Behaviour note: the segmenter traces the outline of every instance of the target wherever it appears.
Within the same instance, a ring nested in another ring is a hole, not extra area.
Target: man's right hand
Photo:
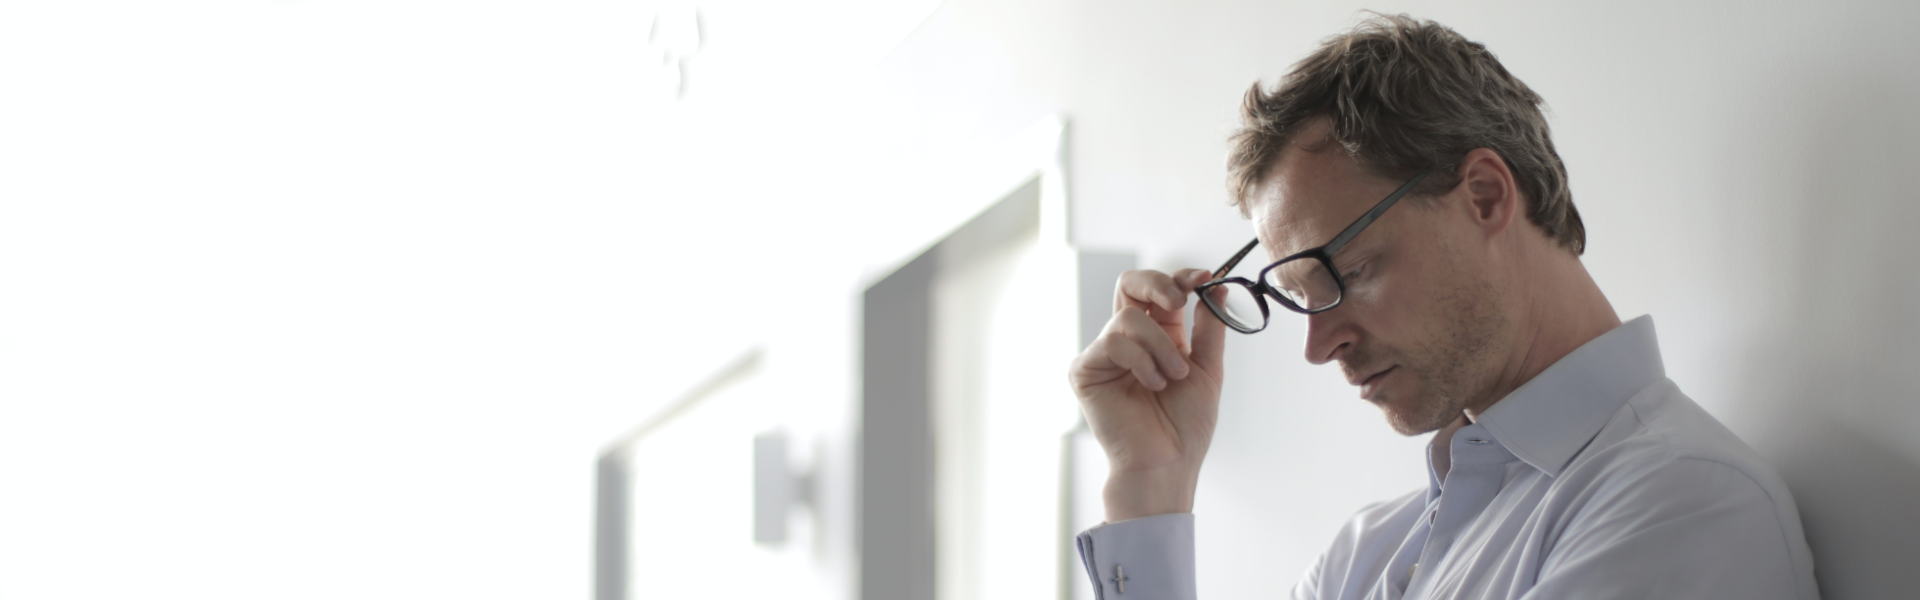
[[[1198,474],[1215,428],[1223,370],[1222,359],[1225,327],[1205,306],[1197,307],[1190,345],[1184,320],[1187,298],[1197,286],[1211,279],[1209,271],[1185,268],[1170,275],[1155,271],[1128,271],[1120,277],[1115,294],[1115,313],[1100,336],[1071,364],[1070,378],[1092,432],[1107,454],[1111,470],[1103,493],[1108,523],[1166,513],[1191,512]]]

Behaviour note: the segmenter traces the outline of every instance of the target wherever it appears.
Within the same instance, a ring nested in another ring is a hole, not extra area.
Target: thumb
[[[1224,344],[1226,326],[1205,304],[1204,299],[1194,310],[1190,359],[1199,367],[1214,373],[1220,373],[1223,362]],[[1211,294],[1215,300],[1222,300],[1227,289],[1219,287],[1200,291]]]

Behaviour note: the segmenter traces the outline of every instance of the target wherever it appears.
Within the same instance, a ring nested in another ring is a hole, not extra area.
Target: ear
[[[1508,230],[1517,214],[1524,210],[1523,201],[1513,175],[1502,157],[1490,149],[1480,148],[1467,152],[1459,168],[1461,181],[1454,193],[1466,195],[1471,220],[1489,237]]]

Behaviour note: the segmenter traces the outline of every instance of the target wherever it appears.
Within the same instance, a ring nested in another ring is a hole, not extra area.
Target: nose
[[[1307,332],[1305,346],[1305,357],[1308,362],[1315,365],[1321,365],[1338,359],[1358,342],[1359,332],[1355,326],[1340,316],[1344,311],[1336,309],[1307,316]]]

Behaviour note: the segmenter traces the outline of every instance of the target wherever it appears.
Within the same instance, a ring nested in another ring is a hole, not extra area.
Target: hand
[[[1070,379],[1092,432],[1108,456],[1110,467],[1104,498],[1109,523],[1159,514],[1191,511],[1198,474],[1215,428],[1222,377],[1224,326],[1205,306],[1197,308],[1190,346],[1183,317],[1189,293],[1212,277],[1208,270],[1184,269],[1170,275],[1155,271],[1128,271],[1121,276],[1115,290],[1115,313],[1100,336],[1071,364]]]

